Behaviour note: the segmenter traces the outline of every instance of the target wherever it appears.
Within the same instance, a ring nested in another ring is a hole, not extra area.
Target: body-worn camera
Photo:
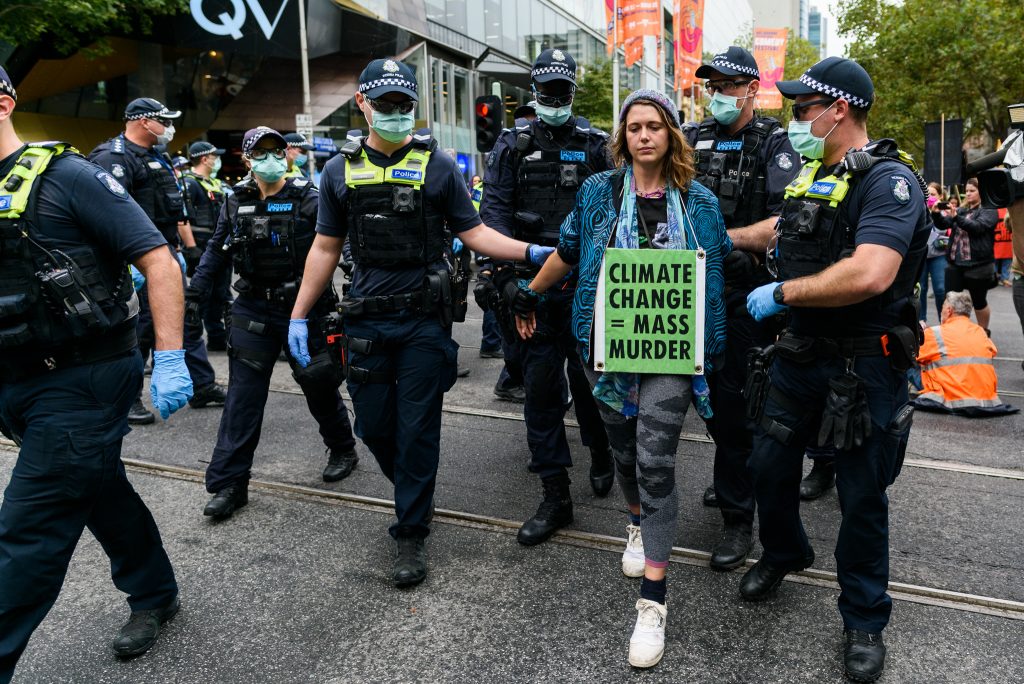
[[[1008,106],[1011,130],[1000,149],[967,165],[966,169],[968,176],[977,175],[982,205],[988,208],[1005,208],[1024,196],[1024,103]],[[1002,164],[1004,168],[992,168]]]

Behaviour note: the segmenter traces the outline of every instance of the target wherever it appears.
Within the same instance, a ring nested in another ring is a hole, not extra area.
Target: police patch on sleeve
[[[775,162],[778,167],[784,171],[792,170],[793,164],[791,153],[783,152],[776,155]]]
[[[488,155],[487,160],[487,166],[492,167],[496,160],[497,156],[496,150],[492,150]]]
[[[899,175],[894,175],[890,177],[891,193],[902,204],[906,204],[910,199],[911,195],[909,182],[906,177]]]
[[[123,166],[119,164],[113,164],[111,167],[111,172],[115,178],[123,178],[125,174],[125,170]]]
[[[111,175],[105,171],[100,171],[95,174],[95,176],[100,183],[112,194],[120,198],[124,199],[128,197],[128,194],[124,187]]]

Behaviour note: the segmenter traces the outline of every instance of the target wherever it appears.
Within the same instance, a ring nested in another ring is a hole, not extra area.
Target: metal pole
[[[613,76],[613,110],[611,119],[613,123],[617,123],[620,103],[620,83],[618,49],[618,0],[614,0],[613,5],[613,33],[612,37],[613,47],[613,58],[612,62]]]
[[[690,122],[695,120],[695,87],[693,83],[691,83],[690,88],[689,118]]]
[[[666,93],[665,60],[664,54],[665,50],[664,34],[665,32],[664,13],[663,0],[658,0],[659,24],[659,33],[657,41],[658,51],[659,85],[659,92]]]
[[[305,6],[306,0],[298,0],[301,64],[303,87],[303,111],[307,114],[312,114],[311,107],[311,102],[306,25]],[[314,175],[314,169],[315,159],[312,151],[306,152],[308,160],[307,165],[309,170],[311,180]]]
[[[944,135],[945,131],[944,122],[944,112],[940,116],[940,186],[945,190],[944,177]]]

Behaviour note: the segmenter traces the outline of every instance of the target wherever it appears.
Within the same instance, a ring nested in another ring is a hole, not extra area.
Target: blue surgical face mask
[[[812,124],[833,106],[835,102],[810,121],[802,121],[790,120],[788,127],[788,135],[790,143],[797,153],[811,160],[819,160],[823,158],[825,141],[838,124],[834,125],[824,137],[814,136],[811,131]]]
[[[716,122],[722,125],[728,126],[734,123],[740,116],[742,108],[736,104],[741,100],[746,100],[748,96],[742,98],[738,98],[734,96],[728,96],[719,91],[714,93],[709,103],[710,111]]]
[[[287,169],[287,163],[285,159],[279,159],[272,155],[268,154],[264,159],[252,162],[252,173],[259,179],[271,184],[278,181],[283,177]]]
[[[568,105],[563,107],[550,107],[538,104],[535,109],[538,117],[549,126],[556,127],[563,125],[570,117],[572,113],[572,106]]]
[[[298,167],[303,167],[308,163],[308,158],[305,152],[303,152],[295,158],[292,162]]]
[[[401,142],[412,133],[415,121],[413,112],[403,114],[398,111],[387,114],[373,110],[372,119],[370,126],[380,137],[389,142],[396,143]]]
[[[211,166],[211,177],[215,177],[221,168],[222,164],[220,156],[216,156]]]

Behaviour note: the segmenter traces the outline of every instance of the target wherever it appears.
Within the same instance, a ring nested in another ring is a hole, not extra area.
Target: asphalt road
[[[528,454],[520,406],[495,400],[491,392],[501,361],[478,359],[479,313],[474,311],[455,331],[472,374],[446,396],[437,507],[492,519],[474,525],[439,511],[428,545],[430,576],[419,588],[401,592],[388,583],[392,556],[387,508],[314,495],[302,495],[254,486],[248,506],[224,524],[212,524],[200,514],[208,496],[197,478],[132,468],[130,477],[153,510],[179,577],[183,608],[152,651],[135,661],[119,662],[109,654],[108,642],[128,613],[123,598],[109,581],[109,566],[93,538],[84,534],[59,601],[32,639],[14,682],[145,682],[554,681],[841,682],[838,590],[829,581],[786,582],[776,599],[761,605],[748,605],[737,597],[738,573],[717,574],[693,560],[670,567],[668,641],[665,660],[650,672],[632,671],[625,659],[638,583],[622,576],[615,544],[580,545],[579,539],[561,537],[531,550],[515,544],[514,525],[532,514],[539,499],[539,484],[525,469]],[[918,413],[912,433],[907,465],[890,491],[892,581],[1024,603],[1024,554],[1020,544],[1024,489],[1024,417],[974,420]],[[890,656],[883,682],[1019,682],[1024,680],[1024,620],[975,611],[966,599],[933,606],[897,597],[886,638]],[[283,363],[277,369],[254,471],[256,480],[310,487],[323,492],[390,499],[389,485],[361,444],[359,467],[348,480],[328,486],[318,479],[325,459],[316,428]],[[184,410],[165,423],[135,429],[125,440],[125,458],[201,471],[212,450],[221,409]],[[698,551],[710,550],[719,528],[719,513],[700,504],[700,494],[710,482],[713,450],[699,421],[690,418],[680,443],[677,479],[682,494],[677,546]],[[1023,338],[1007,289],[991,292],[1000,384],[1007,402],[1024,406]],[[580,462],[573,483],[577,531],[622,538],[626,522],[624,502],[616,489],[606,500],[593,497],[586,478],[588,458],[573,427],[569,440]],[[834,492],[804,506],[804,521],[817,553],[816,570],[834,570],[833,547],[840,517]],[[13,449],[0,450],[0,478],[5,482],[17,456]],[[220,378],[228,379],[225,355],[212,354]]]

